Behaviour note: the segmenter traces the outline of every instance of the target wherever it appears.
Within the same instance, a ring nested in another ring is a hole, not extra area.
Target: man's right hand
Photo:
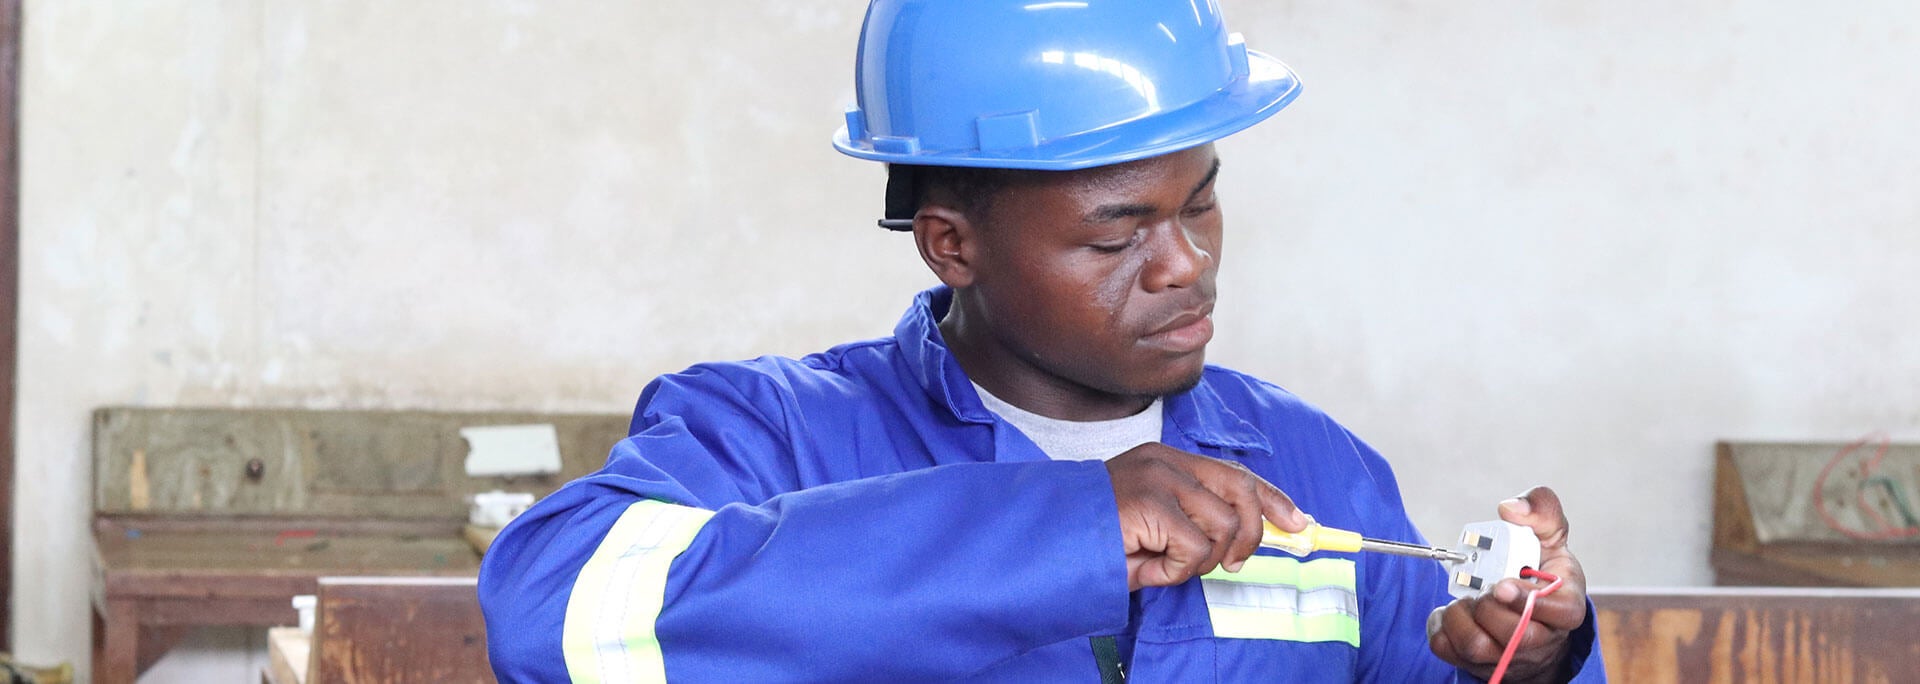
[[[1304,530],[1308,521],[1286,494],[1239,464],[1187,453],[1160,443],[1145,443],[1106,461],[1116,499],[1127,561],[1130,592],[1147,586],[1173,586],[1220,567],[1236,572],[1255,551],[1261,538],[1263,517],[1289,533]]]

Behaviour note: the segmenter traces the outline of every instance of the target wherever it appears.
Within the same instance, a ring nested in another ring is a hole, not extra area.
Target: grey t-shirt
[[[1157,399],[1139,413],[1118,419],[1099,421],[1074,421],[1050,418],[1024,410],[1002,400],[975,384],[975,388],[986,408],[1017,428],[1039,446],[1053,460],[1107,460],[1141,444],[1160,441],[1162,431],[1163,399]]]

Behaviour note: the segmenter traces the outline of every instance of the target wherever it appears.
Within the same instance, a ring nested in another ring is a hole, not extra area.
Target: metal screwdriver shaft
[[[1378,539],[1366,538],[1355,532],[1321,526],[1309,517],[1307,527],[1299,532],[1287,532],[1265,521],[1261,545],[1302,556],[1316,551],[1355,552],[1365,551],[1415,557],[1450,562],[1463,562],[1468,559],[1464,554],[1447,549]]]
[[[1362,538],[1359,550],[1453,562],[1464,562],[1467,557],[1463,554],[1443,548],[1418,545],[1386,540]]]

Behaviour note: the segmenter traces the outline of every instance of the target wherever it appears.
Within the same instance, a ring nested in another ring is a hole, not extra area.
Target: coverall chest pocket
[[[1193,615],[1209,626],[1204,634],[1191,634],[1199,630],[1172,630],[1164,636],[1188,636],[1183,640],[1159,640],[1142,631],[1136,653],[1133,682],[1322,682],[1353,679],[1359,659],[1359,601],[1353,560],[1328,557],[1306,561],[1275,555],[1256,555],[1237,573],[1210,573],[1199,581],[1205,616]]]

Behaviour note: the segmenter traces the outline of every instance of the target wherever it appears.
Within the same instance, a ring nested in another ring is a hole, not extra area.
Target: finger
[[[1439,638],[1444,638],[1454,658],[1449,662],[1470,667],[1485,666],[1489,669],[1498,659],[1505,643],[1498,637],[1481,626],[1474,618],[1476,600],[1470,599],[1461,599],[1455,601],[1446,608],[1442,616]]]
[[[1536,600],[1534,620],[1559,630],[1570,631],[1582,625],[1587,617],[1587,599],[1584,573],[1577,558],[1569,551],[1563,548],[1541,562],[1540,570],[1561,579],[1561,585],[1550,594],[1539,596]],[[1549,580],[1535,578],[1527,581],[1513,580],[1520,589],[1541,590],[1550,584]],[[1509,603],[1517,608],[1524,605],[1525,592],[1521,592]]]
[[[1522,583],[1518,580],[1504,580],[1495,586],[1494,590],[1473,603],[1471,616],[1480,628],[1494,635],[1502,649],[1518,625],[1526,591],[1519,588]],[[1520,597],[1517,603],[1512,596]]]
[[[1226,561],[1242,528],[1240,517],[1233,506],[1204,487],[1194,486],[1190,488],[1179,488],[1174,494],[1182,511],[1186,516],[1207,538],[1209,547],[1196,572],[1204,574]]]
[[[1539,569],[1564,581],[1564,586],[1555,592],[1555,596],[1570,590],[1584,598],[1586,583],[1583,568],[1579,561],[1570,550],[1563,547],[1550,553],[1544,554]]]
[[[1519,633],[1519,645],[1512,646],[1514,653],[1509,674],[1524,679],[1530,673],[1542,671],[1558,662],[1570,632],[1542,622],[1542,599],[1536,599],[1532,618]],[[1504,649],[1510,646],[1508,642],[1515,638],[1515,630],[1520,627],[1520,609],[1523,608],[1528,589],[1523,581],[1509,579],[1496,586],[1494,590],[1474,604],[1472,611],[1474,620],[1481,628],[1494,636]],[[1517,602],[1508,602],[1511,597],[1520,597]]]
[[[1564,585],[1551,594],[1536,597],[1531,620],[1549,629],[1560,631],[1569,631],[1581,625],[1585,618],[1585,596]],[[1545,584],[1510,578],[1499,582],[1481,599],[1482,603],[1499,604],[1514,618],[1501,624],[1488,624],[1489,628],[1504,634],[1511,634],[1519,614],[1524,610],[1527,596],[1544,588]]]
[[[1215,488],[1207,483],[1207,473],[1190,470],[1195,466],[1204,466],[1212,460],[1169,449],[1171,458],[1156,462],[1167,481],[1161,487],[1177,503],[1180,512],[1202,532],[1209,542],[1204,555],[1199,561],[1196,574],[1208,572],[1222,563],[1228,555],[1231,542],[1237,535],[1241,525],[1232,505],[1216,494]]]
[[[1243,480],[1243,485],[1238,496],[1229,501],[1233,506],[1240,527],[1228,546],[1228,551],[1222,566],[1232,572],[1238,572],[1243,566],[1246,559],[1253,555],[1258,548],[1263,535],[1262,514],[1255,480]]]
[[[1542,550],[1564,548],[1567,536],[1567,521],[1557,494],[1549,487],[1537,486],[1519,496],[1501,502],[1498,507],[1502,520],[1530,527],[1541,542]]]
[[[1149,560],[1159,556],[1156,554],[1145,552],[1133,552],[1126,556],[1129,584],[1129,592],[1139,591],[1143,586],[1141,580],[1142,574],[1141,570]]]
[[[1437,607],[1429,613],[1427,629],[1430,649],[1441,660],[1457,667],[1466,667],[1470,665],[1459,652],[1444,628],[1445,616],[1451,605]]]
[[[1517,676],[1540,669],[1556,660],[1567,637],[1567,632],[1552,629],[1535,620],[1530,620],[1518,638],[1521,643],[1515,648],[1510,672]],[[1519,614],[1499,601],[1483,599],[1475,604],[1472,611],[1474,620],[1479,627],[1495,637],[1503,652],[1514,635],[1519,623]]]
[[[1212,544],[1204,533],[1170,501],[1161,512],[1161,519],[1156,527],[1161,530],[1160,541],[1161,552],[1145,561],[1139,569],[1139,585],[1144,586],[1172,586],[1184,583],[1196,574],[1201,564],[1211,552]]]
[[[1223,499],[1231,500],[1244,492],[1249,484],[1253,486],[1260,513],[1285,531],[1296,532],[1306,529],[1307,519],[1285,493],[1239,464],[1206,457],[1176,452],[1186,457],[1182,462],[1188,466],[1196,479]]]
[[[1584,623],[1586,616],[1586,598],[1583,586],[1566,580],[1564,576],[1562,585],[1551,594],[1536,596],[1532,620],[1559,631],[1570,631]],[[1520,580],[1508,580],[1502,583],[1512,582],[1515,588],[1508,603],[1517,610],[1524,607],[1526,592],[1543,590],[1547,583],[1536,580],[1531,583]],[[1495,591],[1499,592],[1505,588],[1496,584]]]
[[[1559,632],[1569,632],[1583,625],[1587,616],[1585,597],[1568,592],[1562,596],[1563,589],[1547,596],[1536,598],[1535,608],[1531,618],[1534,622]]]
[[[1196,480],[1230,506],[1235,516],[1237,528],[1231,538],[1223,539],[1216,538],[1222,545],[1222,567],[1237,573],[1245,560],[1255,552],[1263,535],[1261,520],[1263,515],[1258,487],[1265,482],[1239,464],[1195,457]]]
[[[1260,497],[1263,515],[1283,530],[1289,532],[1297,532],[1305,530],[1309,521],[1306,515],[1300,511],[1288,495],[1270,483],[1260,480],[1257,486],[1257,491]]]

